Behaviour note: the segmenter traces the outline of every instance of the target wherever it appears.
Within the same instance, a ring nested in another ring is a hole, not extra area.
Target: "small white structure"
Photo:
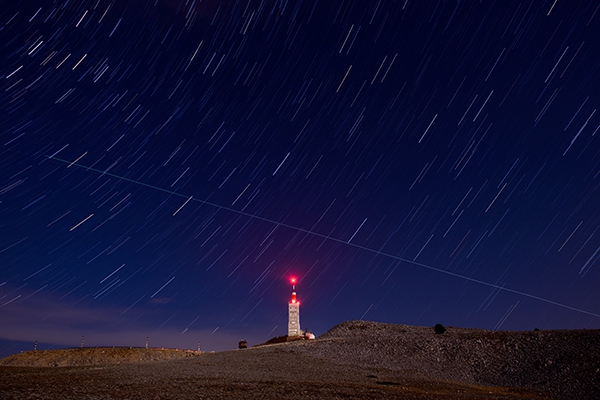
[[[297,300],[296,295],[296,289],[295,287],[296,279],[292,277],[291,281],[292,285],[292,292],[291,299],[288,304],[288,337],[294,337],[301,336],[303,333],[300,328],[299,312],[299,308],[300,304]]]

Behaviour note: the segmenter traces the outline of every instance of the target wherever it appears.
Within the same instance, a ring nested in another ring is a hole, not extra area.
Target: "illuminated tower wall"
[[[288,304],[288,337],[296,336],[300,336],[302,333],[300,329],[299,312],[299,307],[300,305],[296,298],[295,284],[295,280],[292,280],[293,287],[291,300]]]

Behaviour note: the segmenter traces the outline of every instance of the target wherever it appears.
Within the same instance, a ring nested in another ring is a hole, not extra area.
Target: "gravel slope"
[[[494,385],[527,388],[549,392],[553,397],[569,399],[600,399],[600,330],[565,330],[520,332],[483,330],[447,327],[445,334],[435,334],[432,328],[358,321],[350,321],[338,325],[320,337],[318,343],[303,348],[309,353],[341,362],[383,368],[410,376],[457,381],[482,385]]]
[[[365,399],[369,398],[390,399],[600,399],[600,330],[578,331],[495,332],[448,327],[446,333],[437,336],[430,328],[357,321],[349,321],[338,325],[315,341],[300,341],[212,354],[162,350],[126,349],[73,349],[23,353],[0,360],[0,367],[0,398],[5,399],[176,399],[306,399]]]
[[[197,352],[188,350],[168,349],[156,349],[113,347],[114,348],[97,347],[92,348],[75,348],[51,350],[46,350],[30,351],[13,355],[0,360],[0,366],[35,367],[55,367],[78,366],[105,365],[137,363],[151,362],[162,360],[171,360],[198,356]]]

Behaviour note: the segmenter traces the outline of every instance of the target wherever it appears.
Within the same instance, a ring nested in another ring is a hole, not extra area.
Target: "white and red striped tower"
[[[296,296],[296,289],[295,287],[296,279],[292,277],[291,281],[292,285],[292,292],[291,299],[288,304],[288,337],[301,336],[302,334],[300,329],[299,312],[299,308],[300,304]]]

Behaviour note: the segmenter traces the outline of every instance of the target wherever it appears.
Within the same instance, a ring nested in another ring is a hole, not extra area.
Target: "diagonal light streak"
[[[118,175],[73,162],[65,160],[52,156],[46,156],[47,158],[84,169],[149,188],[200,203],[258,220],[277,225],[325,239],[393,259],[458,278],[467,281],[525,297],[543,302],[573,311],[600,318],[600,314],[585,310],[525,292],[492,283],[425,264],[374,249],[330,236],[299,227],[224,206],[170,190]]]

